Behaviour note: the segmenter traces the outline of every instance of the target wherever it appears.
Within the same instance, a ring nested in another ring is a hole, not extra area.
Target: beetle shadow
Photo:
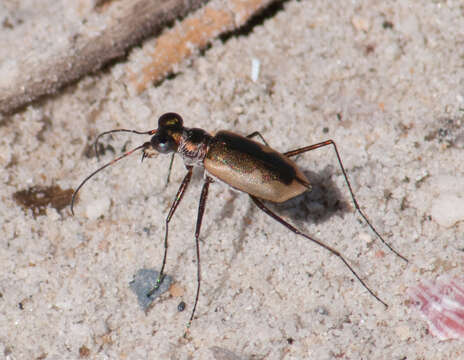
[[[321,172],[303,171],[304,175],[309,179],[312,187],[312,191],[307,191],[296,197],[280,204],[264,201],[267,206],[278,215],[289,221],[293,225],[300,227],[304,224],[318,224],[327,221],[334,215],[343,216],[347,212],[352,212],[353,208],[348,188],[338,187],[332,179],[332,178],[340,175],[334,171],[333,166],[328,165]],[[250,199],[245,215],[243,217],[242,224],[232,242],[233,251],[229,259],[224,262],[225,267],[221,279],[220,284],[227,284],[231,272],[229,271],[238,255],[246,249],[246,240],[249,236],[249,227],[253,222],[252,218],[258,215],[265,216],[259,209]],[[220,212],[216,212],[215,216],[218,217],[213,221],[218,222],[227,217],[233,216],[236,198],[240,197],[240,192],[231,192],[230,200],[222,208]],[[211,298],[216,298],[220,296],[224,290],[224,285],[216,287]]]
[[[325,222],[335,215],[342,216],[348,212],[352,212],[354,205],[352,205],[350,194],[347,186],[339,188],[332,179],[335,176],[339,176],[334,172],[333,166],[329,165],[319,172],[315,172],[307,170],[302,171],[308,179],[312,187],[310,191],[307,191],[296,197],[288,200],[282,203],[274,203],[266,202],[266,205],[273,209],[278,215],[298,223],[320,224]]]
[[[287,220],[293,225],[299,227],[305,224],[312,224],[317,225],[327,221],[336,215],[342,217],[347,213],[354,213],[354,208],[351,199],[348,187],[344,184],[339,188],[331,178],[339,176],[331,165],[328,165],[318,172],[306,170],[302,170],[312,186],[311,190],[286,201],[282,203],[276,203],[262,200],[275,214]],[[250,200],[250,204],[246,213],[243,218],[243,224],[239,233],[237,243],[233,245],[237,254],[243,250],[243,242],[246,237],[247,229],[251,223],[251,218],[263,212]],[[235,200],[243,193],[232,191],[228,202],[222,205],[220,211],[216,211],[214,222],[221,222],[226,218],[233,216],[235,205]],[[202,179],[201,174],[193,174],[192,182],[202,183]],[[206,236],[204,232],[202,236]]]

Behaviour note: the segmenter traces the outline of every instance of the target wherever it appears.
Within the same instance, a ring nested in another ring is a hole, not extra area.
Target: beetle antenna
[[[143,135],[153,135],[156,131],[157,130],[141,131],[134,130],[128,129],[113,129],[115,130],[106,131],[102,133],[99,134],[96,139],[94,144],[95,152],[98,161],[99,160],[98,145],[99,140],[102,136],[113,133],[120,132],[128,132]]]
[[[120,156],[116,158],[104,165],[99,168],[93,172],[82,181],[74,192],[72,196],[71,205],[71,212],[73,216],[75,214],[74,213],[73,209],[75,200],[78,192],[87,181],[95,175],[104,169],[120,160],[145,147],[147,143],[145,143],[131,150],[126,152]],[[141,133],[143,134],[147,134],[151,132],[145,132],[147,133]],[[117,130],[120,131],[122,130]]]

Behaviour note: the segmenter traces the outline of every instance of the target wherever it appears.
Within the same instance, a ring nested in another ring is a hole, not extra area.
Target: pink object
[[[464,278],[452,278],[448,276],[443,276],[433,281],[427,281],[408,289],[408,293],[412,300],[412,305],[418,308],[423,317],[427,320],[431,334],[437,337],[441,340],[455,339],[464,338]]]

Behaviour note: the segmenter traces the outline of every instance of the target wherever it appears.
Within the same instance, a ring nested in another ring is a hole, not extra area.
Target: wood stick
[[[124,56],[130,48],[149,36],[159,33],[166,25],[201,7],[207,0],[120,0],[116,1],[100,0],[97,4],[98,14],[87,25],[86,30],[95,28],[103,31],[88,31],[77,34],[61,48],[54,48],[48,53],[34,56],[34,50],[22,59],[16,59],[9,72],[6,79],[0,79],[0,113],[8,114],[18,110],[44,95],[56,93],[59,89],[89,73],[95,72],[110,61]],[[133,92],[140,93],[152,84],[158,82],[173,71],[177,65],[200,49],[205,47],[211,40],[222,33],[234,30],[245,24],[248,20],[276,0],[212,0],[205,6],[192,14],[158,37],[155,47],[148,45],[143,49],[149,60],[135,70],[130,64],[127,72],[129,87]]]
[[[127,49],[148,36],[157,33],[167,24],[195,9],[199,8],[207,0],[122,0],[114,2],[103,3],[101,8],[102,12],[92,24],[88,24],[87,28],[97,27],[104,30],[100,31],[77,34],[60,49],[53,49],[51,53],[33,57],[34,52],[22,59],[15,59],[17,62],[11,70],[7,84],[0,86],[0,112],[4,114],[10,113],[44,95],[56,93],[63,85],[70,83],[89,73],[96,71],[111,60],[124,56]]]

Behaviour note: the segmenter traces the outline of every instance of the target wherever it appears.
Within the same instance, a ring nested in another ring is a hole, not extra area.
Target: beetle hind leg
[[[406,262],[408,262],[408,259],[402,255],[389,244],[380,234],[372,224],[366,215],[361,209],[357,201],[352,188],[350,181],[349,181],[338,150],[336,144],[333,140],[326,140],[326,141],[311,145],[305,147],[290,151],[284,153],[285,156],[290,157],[294,156],[317,149],[323,147],[327,146],[332,145],[334,150],[341,170],[350,194],[354,205],[356,209],[361,216],[370,228],[374,233],[389,250]]]
[[[255,197],[250,195],[250,196],[253,201],[258,207],[260,209],[275,220],[282,224],[288,229],[294,233],[302,236],[311,241],[324,248],[334,255],[338,257],[347,267],[356,278],[369,293],[377,300],[381,303],[387,308],[389,307],[386,302],[379,298],[379,296],[374,293],[361,278],[348,262],[343,256],[342,254],[335,249],[327,245],[321,241],[311,237],[304,233],[300,231],[288,222],[281,217],[276,214],[271,210],[263,204],[261,200]]]

